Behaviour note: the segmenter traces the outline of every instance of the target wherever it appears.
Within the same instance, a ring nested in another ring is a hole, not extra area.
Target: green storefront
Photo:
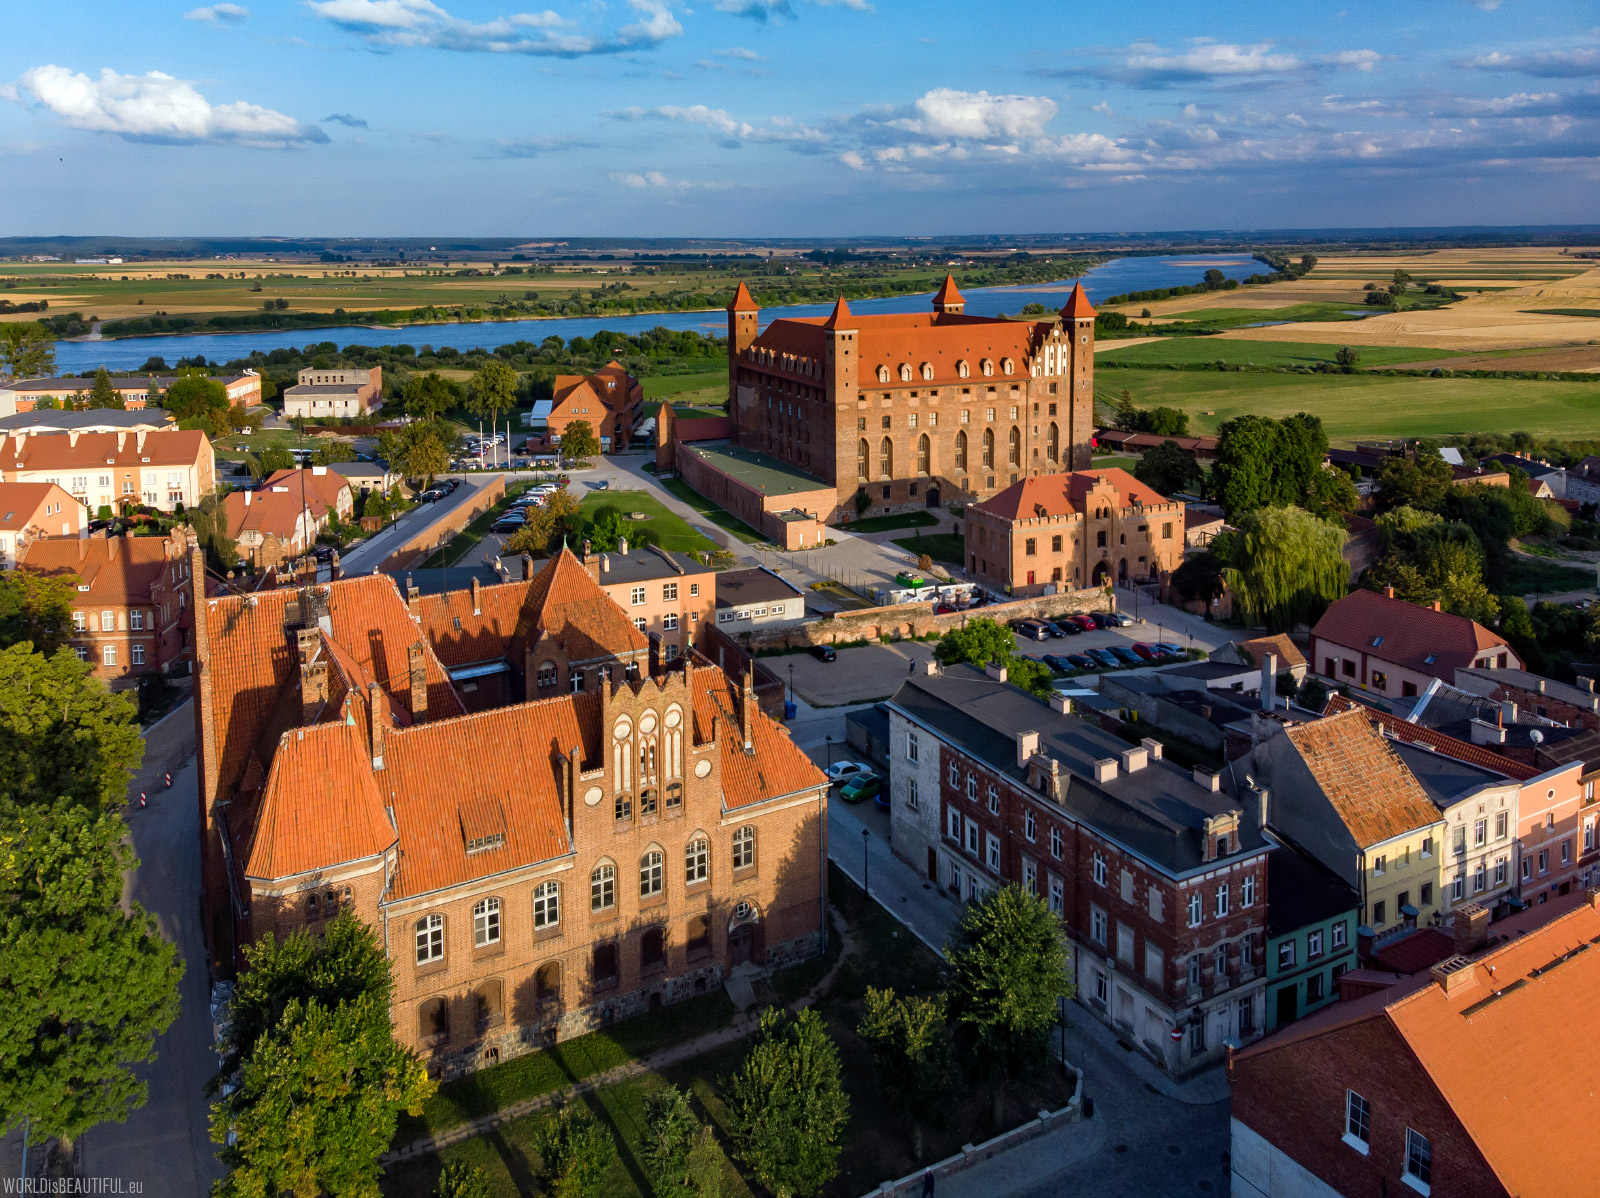
[[[1319,863],[1280,841],[1268,858],[1268,877],[1266,1031],[1270,1032],[1338,999],[1338,977],[1356,966],[1356,934],[1360,900],[1354,890]]]

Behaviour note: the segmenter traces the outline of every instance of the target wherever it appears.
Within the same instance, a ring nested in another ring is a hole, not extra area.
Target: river
[[[81,374],[101,366],[118,371],[136,371],[154,354],[170,363],[202,353],[216,363],[245,358],[252,352],[327,341],[370,346],[404,344],[490,349],[519,340],[538,342],[552,335],[565,339],[592,335],[601,330],[632,334],[659,327],[725,334],[727,322],[721,312],[698,312],[413,325],[378,328],[361,325],[243,333],[157,336],[114,340],[56,342],[57,369],[64,374]],[[1207,269],[1220,269],[1227,277],[1242,278],[1267,268],[1244,254],[1190,254],[1117,258],[1085,274],[1082,281],[1091,301],[1126,292],[1198,283]],[[1026,304],[1039,303],[1052,310],[1061,307],[1073,284],[1069,281],[966,290],[966,312],[986,316],[1019,312]],[[898,313],[928,310],[930,292],[852,301],[852,310],[863,313]],[[808,304],[762,309],[761,326],[781,317],[827,315],[831,304]]]

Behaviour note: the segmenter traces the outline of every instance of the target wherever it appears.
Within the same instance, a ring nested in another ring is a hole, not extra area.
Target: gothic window
[[[650,898],[660,895],[663,890],[663,876],[664,854],[658,850],[651,849],[640,858],[640,898]]]
[[[963,471],[967,470],[967,453],[968,449],[967,434],[963,430],[958,432],[955,442],[955,469]]]
[[[591,910],[597,912],[614,908],[616,899],[615,878],[615,866],[608,862],[602,862],[591,872]]]
[[[983,375],[987,377],[994,375],[994,364],[992,360],[984,358],[981,362],[981,370]]]
[[[931,447],[929,437],[925,433],[919,438],[917,458],[917,470],[919,475],[925,476],[931,474]]]
[[[1013,426],[1008,435],[1008,456],[1009,464],[1015,466],[1020,464],[1021,456],[1020,432],[1017,426]]]
[[[994,464],[994,438],[992,429],[985,429],[982,441],[982,464],[984,468],[992,468]]]
[[[921,377],[925,380],[932,380],[934,376],[934,368],[931,363],[925,362],[921,364]]]
[[[901,381],[908,382],[912,380],[912,369],[909,363],[902,363],[899,368],[899,374]]]
[[[866,482],[869,478],[869,469],[870,451],[867,440],[861,439],[858,445],[858,480]]]
[[[890,380],[890,373],[887,365],[880,365],[877,370],[877,375],[879,383],[888,383]]]
[[[960,378],[966,378],[970,376],[970,367],[968,362],[964,359],[957,362],[957,373]]]
[[[738,869],[748,868],[755,864],[755,828],[747,826],[737,830],[733,837],[733,868]]]
[[[1002,372],[1007,375],[1014,373],[1015,365],[1013,359],[1009,358],[1003,359],[1001,366]]]
[[[558,1002],[560,995],[560,962],[552,961],[540,966],[535,975],[535,1001],[541,1004]]]
[[[1059,459],[1059,431],[1056,423],[1052,422],[1048,425],[1047,434],[1047,456],[1052,462]]]
[[[886,479],[892,479],[894,466],[893,459],[893,447],[891,438],[885,437],[882,441],[880,449],[880,477]]]

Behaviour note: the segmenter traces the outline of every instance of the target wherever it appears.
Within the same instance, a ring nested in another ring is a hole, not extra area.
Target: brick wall
[[[490,476],[471,498],[428,527],[414,534],[401,544],[393,548],[379,569],[388,572],[402,569],[419,555],[425,555],[438,549],[446,537],[460,531],[476,517],[501,500],[505,493],[505,475],[496,474]]]

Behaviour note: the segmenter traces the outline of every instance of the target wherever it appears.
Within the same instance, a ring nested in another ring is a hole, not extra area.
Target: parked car
[[[1159,660],[1162,655],[1161,651],[1151,644],[1139,642],[1132,645],[1132,651],[1143,660],[1148,661]]]
[[[1093,631],[1101,627],[1091,614],[1076,613],[1067,616],[1064,620],[1075,624],[1082,631]]]
[[[1092,658],[1098,667],[1107,668],[1118,668],[1121,664],[1115,655],[1106,648],[1094,648],[1087,650],[1087,655]]]
[[[1097,616],[1103,614],[1107,622],[1105,626],[1112,627],[1131,627],[1135,622],[1133,618],[1124,612],[1115,611],[1104,613],[1097,613]]]
[[[605,490],[609,489],[609,480],[601,479],[592,483],[592,488],[595,490]]]
[[[836,660],[836,650],[830,645],[819,645],[811,647],[810,651],[812,656],[824,662],[831,662]]]
[[[1052,621],[1051,625],[1059,636],[1074,636],[1079,635],[1085,630],[1073,620],[1064,618]]]
[[[1145,664],[1145,660],[1128,647],[1121,645],[1109,646],[1109,651],[1113,654],[1120,664],[1127,666],[1139,666]]]
[[[1079,667],[1073,666],[1068,657],[1054,654],[1045,654],[1039,659],[1054,670],[1065,673]]]
[[[841,788],[839,797],[846,803],[855,803],[875,795],[882,789],[882,780],[875,774],[868,771],[861,771],[850,777]]]
[[[934,608],[934,614],[938,615],[955,613],[958,609],[947,603],[939,603]]]
[[[1075,669],[1092,669],[1096,668],[1097,664],[1094,659],[1084,654],[1075,653],[1067,655],[1066,659]]]
[[[1184,658],[1188,656],[1186,649],[1174,643],[1168,642],[1155,642],[1154,647],[1169,657]]]
[[[514,532],[524,527],[526,522],[520,513],[508,512],[499,517],[491,526],[491,531],[497,533]]]
[[[316,560],[320,562],[330,562],[334,554],[334,547],[327,545],[321,545],[316,548],[315,554]]]
[[[827,767],[826,773],[831,783],[840,783],[861,772],[870,772],[870,766],[864,763],[849,761],[838,761]]]
[[[1018,619],[1010,622],[1010,626],[1017,635],[1038,641],[1043,641],[1049,639],[1049,634],[1044,624],[1036,620],[1026,619]]]
[[[416,499],[419,504],[433,503],[445,497],[445,492],[435,489],[430,489],[421,493]]]
[[[1109,628],[1115,626],[1113,621],[1109,612],[1095,612],[1086,614],[1093,622],[1095,628],[1100,629]]]

